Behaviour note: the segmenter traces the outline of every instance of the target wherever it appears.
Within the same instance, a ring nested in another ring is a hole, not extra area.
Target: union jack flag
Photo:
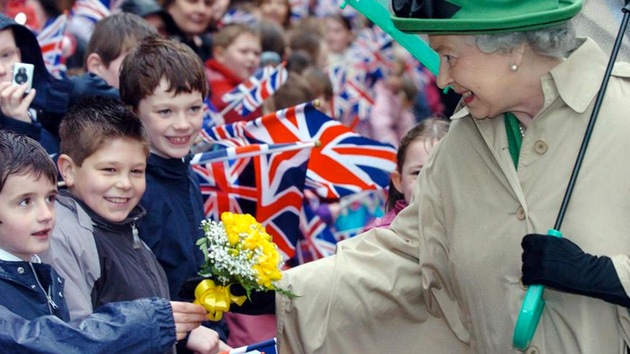
[[[196,172],[204,200],[204,212],[207,217],[218,221],[222,212],[248,213],[254,216],[266,229],[284,255],[285,260],[295,256],[295,247],[299,234],[299,215],[301,210],[307,163],[313,143],[301,144],[281,144],[277,145],[255,144],[224,149],[196,155],[191,161],[193,170]]]
[[[258,21],[256,16],[250,12],[242,9],[229,9],[223,16],[219,23],[219,28],[227,25],[236,23],[243,24],[251,25],[251,26],[255,25]]]
[[[228,104],[220,113],[224,116],[231,110],[236,111],[239,115],[244,117],[255,111],[269,97],[281,86],[286,82],[288,74],[284,62],[276,67],[266,66],[258,71],[244,82],[240,84],[230,92],[226,93],[221,97],[222,101]]]
[[[313,150],[308,165],[306,186],[322,198],[335,199],[365,190],[385,188],[389,182],[389,176],[395,167],[396,149],[392,146],[361,136],[339,122],[319,111],[309,102],[275,112],[250,122],[238,122],[212,128],[206,135],[218,143],[228,146],[238,146],[253,143],[277,144],[304,141],[319,141],[322,146]]]
[[[334,254],[336,246],[337,240],[332,230],[331,226],[326,223],[317,213],[309,202],[305,200],[300,217],[300,229],[302,236],[298,241],[296,249],[298,263],[302,264]]]
[[[373,80],[379,79],[389,74],[393,68],[395,59],[394,52],[394,39],[377,26],[371,26],[364,29],[358,34],[350,49],[352,58],[355,58],[357,65],[362,68],[365,73]]]
[[[86,25],[93,29],[94,25],[103,18],[104,18],[110,15],[110,2],[106,0],[104,2],[97,0],[77,0],[74,5],[71,11],[71,16],[74,20]]]
[[[57,17],[54,21],[50,21],[36,36],[41,48],[42,54],[46,68],[52,75],[58,78],[64,77],[67,69],[64,62],[62,46],[63,44],[65,30],[67,23],[67,15],[63,14]]]
[[[318,211],[319,207],[329,208],[329,204],[322,204],[318,201],[305,200],[300,217],[300,230],[302,234],[296,248],[296,261],[301,264],[329,256],[334,254],[338,242],[356,235],[362,232],[378,217],[382,216],[386,198],[385,189],[366,191],[342,198],[336,203],[339,210],[338,215],[333,223],[329,224],[321,217],[322,213]]]
[[[228,352],[223,352],[219,354],[261,354],[259,353],[268,354],[277,354],[277,349],[276,338],[272,338],[272,339],[242,347],[232,349]]]

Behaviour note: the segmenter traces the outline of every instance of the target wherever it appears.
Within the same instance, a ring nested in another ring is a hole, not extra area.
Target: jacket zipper
[[[136,226],[136,222],[138,218],[135,218],[131,225],[133,238],[133,247],[134,249],[138,249],[142,246],[142,242],[140,238],[139,237],[139,233]]]
[[[50,294],[50,288],[47,292],[42,285],[32,264],[32,263],[28,262],[30,267],[33,272],[35,279],[39,287],[45,295],[47,299],[47,303],[49,310],[49,312],[53,315],[54,315],[53,308],[54,310],[58,309],[58,305],[54,302]]]

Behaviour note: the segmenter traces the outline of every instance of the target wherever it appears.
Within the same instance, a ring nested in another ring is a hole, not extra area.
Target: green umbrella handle
[[[545,303],[543,298],[544,286],[540,285],[530,285],[527,290],[524,298],[519,316],[517,320],[513,336],[513,345],[516,349],[525,350],[529,345],[533,337],[540,319]],[[549,229],[548,234],[549,236],[562,237],[562,233],[554,229]]]

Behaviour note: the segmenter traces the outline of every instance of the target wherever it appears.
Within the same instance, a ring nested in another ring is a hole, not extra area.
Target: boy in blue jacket
[[[186,280],[197,275],[204,258],[195,241],[203,236],[200,224],[204,217],[201,192],[190,165],[190,150],[201,129],[203,120],[203,98],[207,96],[208,86],[203,65],[200,59],[188,46],[175,41],[158,37],[152,37],[146,39],[130,52],[122,63],[120,78],[120,93],[122,101],[132,109],[141,120],[148,134],[150,152],[146,173],[146,190],[140,203],[147,211],[147,215],[138,222],[139,237],[151,248],[166,273],[172,300],[181,300],[179,293]],[[226,339],[226,329],[223,322],[208,324],[218,332],[222,341]]]
[[[63,292],[64,281],[51,266],[41,263],[37,254],[46,250],[55,221],[56,171],[54,164],[44,149],[36,141],[24,136],[0,130],[0,294],[0,317],[0,347],[11,352],[78,352],[103,353],[119,352],[150,353],[163,351],[172,346],[176,338],[181,339],[205,318],[206,311],[200,306],[154,298],[116,304],[97,310],[98,314],[69,323],[64,322],[69,318]]]

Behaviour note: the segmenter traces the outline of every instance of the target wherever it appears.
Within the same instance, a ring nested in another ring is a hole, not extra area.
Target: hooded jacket
[[[0,260],[0,290],[2,294],[0,298],[0,305],[5,307],[22,317],[29,320],[46,315],[54,315],[63,320],[70,320],[63,293],[64,281],[50,265],[46,264],[22,261],[8,261]]]
[[[0,31],[12,29],[16,44],[20,51],[22,62],[34,64],[33,81],[33,87],[37,91],[31,107],[37,111],[37,119],[41,126],[37,123],[31,124],[4,116],[0,111],[0,128],[9,130],[29,136],[38,141],[51,153],[56,153],[59,147],[50,144],[58,144],[56,137],[60,120],[67,111],[69,106],[69,101],[72,84],[69,79],[57,79],[48,72],[45,66],[40,46],[34,34],[27,28],[17,23],[12,19],[0,13]],[[42,126],[46,129],[42,131]]]

